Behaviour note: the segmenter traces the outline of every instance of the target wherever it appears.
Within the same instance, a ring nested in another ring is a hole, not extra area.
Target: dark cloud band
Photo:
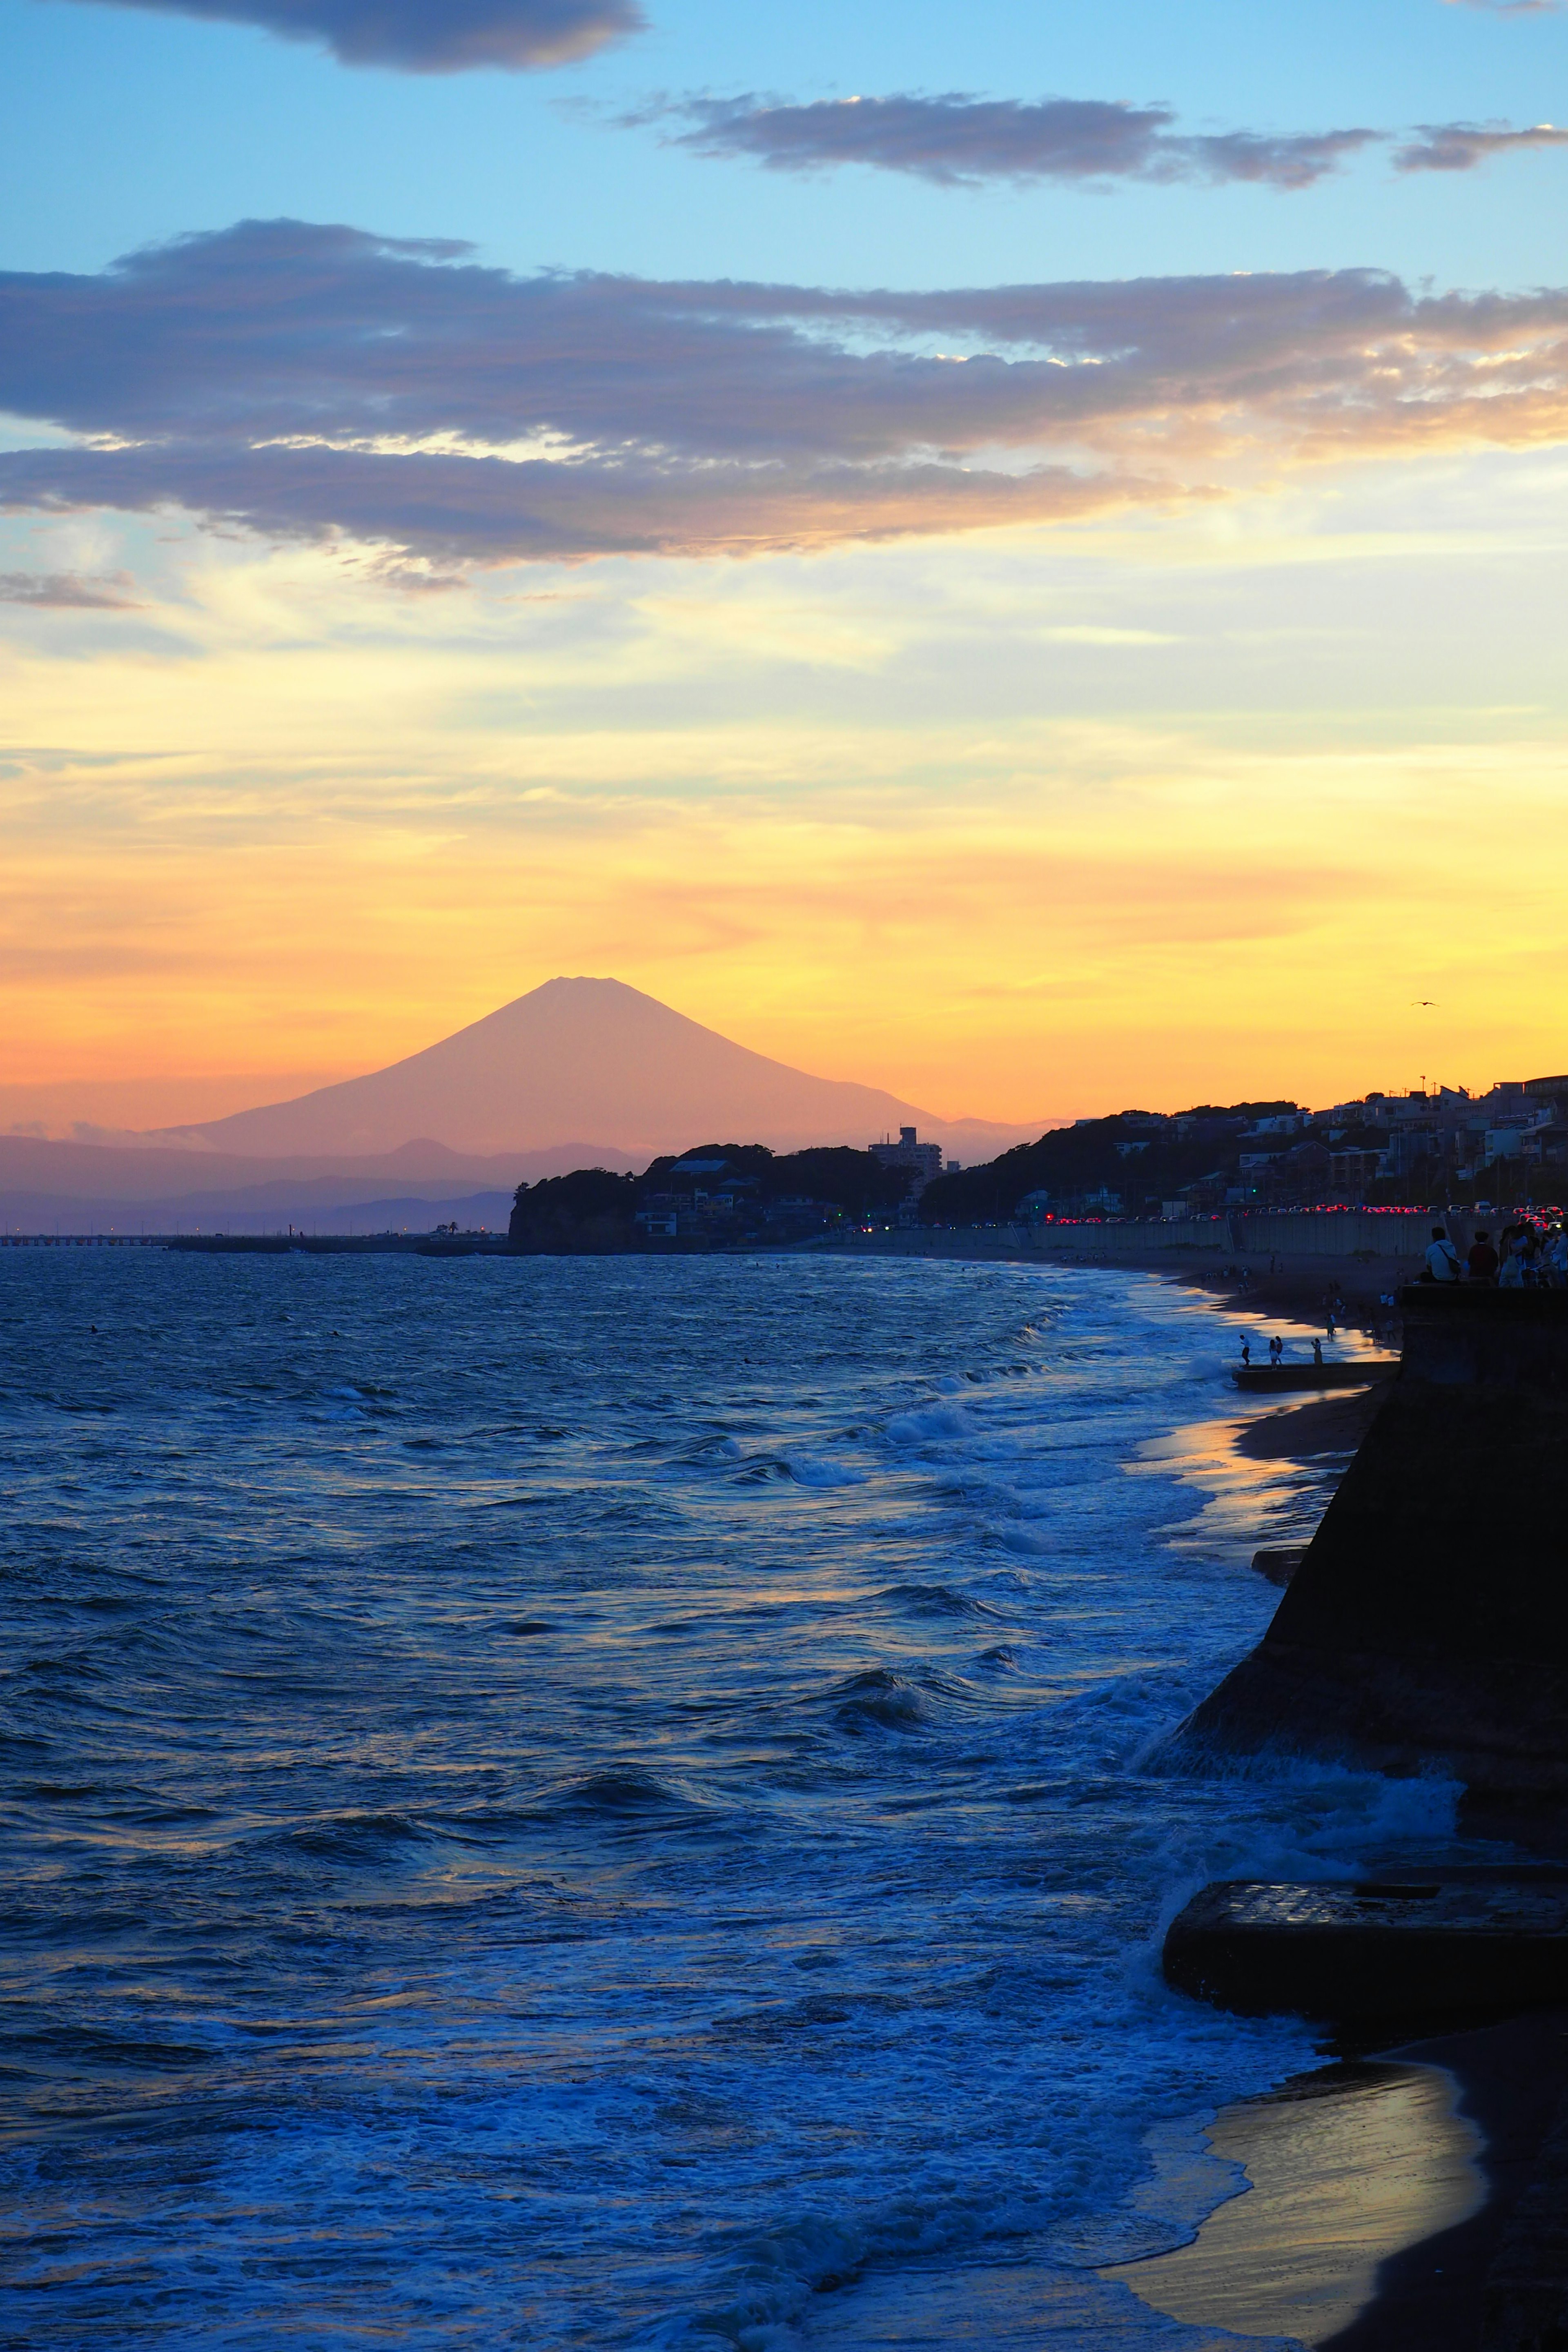
[[[1505,126],[1454,123],[1444,125],[1424,125],[1394,156],[1395,167],[1402,172],[1437,171],[1460,172],[1472,170],[1496,157],[1512,152],[1568,146],[1568,131],[1547,123],[1517,130]]]
[[[679,118],[690,126],[672,136],[671,143],[710,157],[751,157],[777,171],[804,172],[854,163],[913,174],[943,184],[974,184],[985,180],[1251,182],[1290,190],[1310,185],[1380,134],[1359,127],[1308,135],[1275,136],[1240,131],[1210,136],[1177,134],[1170,109],[1097,100],[994,100],[951,93],[931,97],[896,95],[795,104],[749,94],[727,100],[692,99],[627,121]]]
[[[1398,134],[1358,127],[1294,136],[1240,131],[1202,135],[1180,133],[1169,108],[1091,100],[991,101],[958,94],[932,97],[900,95],[796,104],[749,94],[724,100],[698,98],[661,102],[621,120],[625,126],[684,123],[668,133],[668,143],[707,157],[755,160],[771,171],[803,173],[855,165],[916,176],[942,186],[976,186],[991,181],[1100,184],[1125,182],[1249,183],[1288,192],[1309,188],[1365,148],[1391,143]],[[1550,125],[1455,124],[1421,126],[1398,147],[1393,161],[1400,173],[1470,170],[1505,154],[1568,144],[1568,133]]]
[[[129,576],[122,573],[96,577],[69,573],[0,572],[0,604],[58,609],[118,610],[136,609]]]
[[[446,73],[486,67],[514,70],[560,66],[579,59],[644,26],[637,0],[94,0],[94,4],[142,7],[203,19],[256,26],[287,38],[320,43],[344,65],[390,68],[416,73]]]
[[[380,239],[343,226],[252,222],[133,256],[99,276],[0,275],[0,408],[77,436],[77,444],[0,454],[0,504],[21,509],[175,507],[278,536],[344,538],[451,564],[625,553],[740,552],[1027,521],[1202,490],[1230,461],[1561,437],[1568,427],[1568,293],[1428,297],[1371,269],[1031,285],[915,293],[544,273],[529,278],[475,265],[451,246]]]

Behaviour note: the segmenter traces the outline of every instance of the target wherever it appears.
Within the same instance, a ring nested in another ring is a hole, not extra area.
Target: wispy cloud
[[[622,127],[685,124],[667,133],[667,143],[709,158],[755,160],[770,170],[800,173],[854,165],[911,175],[942,186],[976,186],[997,180],[1106,186],[1117,182],[1259,184],[1287,193],[1309,189],[1362,151],[1399,142],[1393,162],[1400,172],[1470,170],[1505,153],[1568,144],[1568,134],[1550,124],[1516,128],[1501,123],[1426,124],[1403,133],[1356,126],[1303,134],[1180,132],[1172,109],[1096,100],[991,100],[966,95],[859,97],[800,104],[750,93],[730,98],[664,99],[618,119]]]
[[[1518,130],[1499,124],[1479,125],[1455,122],[1442,125],[1422,125],[1393,159],[1400,172],[1434,171],[1463,172],[1474,169],[1494,157],[1514,152],[1568,146],[1568,130],[1545,123]]]
[[[0,506],[31,509],[178,508],[281,538],[342,538],[442,566],[613,553],[742,552],[1059,518],[1202,490],[1225,470],[1313,456],[1562,438],[1568,430],[1568,290],[1428,296],[1377,270],[1311,271],[901,292],[546,273],[524,278],[471,263],[453,245],[382,239],[344,226],[247,223],[134,255],[97,277],[0,275],[0,408],[77,435],[76,446],[0,453]]]
[[[749,93],[728,99],[694,98],[663,102],[623,121],[683,120],[691,127],[672,135],[670,143],[711,157],[753,157],[771,170],[805,172],[854,163],[918,175],[940,184],[972,184],[985,180],[1252,182],[1288,190],[1309,186],[1381,134],[1360,127],[1285,137],[1241,131],[1202,136],[1173,131],[1174,113],[1166,106],[1054,98],[1033,101],[987,100],[963,93],[859,97],[800,104]]]
[[[4,572],[0,574],[0,604],[54,608],[125,610],[138,609],[136,600],[126,593],[132,584],[126,573],[93,577],[72,573]]]
[[[319,43],[346,66],[389,68],[414,73],[447,73],[482,68],[519,70],[567,65],[645,26],[637,0],[90,0],[90,4],[142,7],[203,19],[256,26],[286,38]]]

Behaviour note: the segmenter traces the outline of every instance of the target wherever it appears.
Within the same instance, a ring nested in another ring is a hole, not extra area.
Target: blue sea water
[[[7,2347],[772,2347],[963,2342],[1071,2351],[1234,2341],[1157,2317],[1094,2266],[1180,2242],[1237,2183],[1202,2145],[1203,2117],[1313,2063],[1300,2025],[1233,2020],[1168,1993],[1157,1973],[1162,1928],[1197,1884],[1227,1872],[1335,1875],[1447,1830],[1452,1791],[1297,1767],[1208,1780],[1169,1769],[1161,1741],[1263,1630],[1278,1597],[1246,1566],[1254,1546],[1310,1528],[1324,1498],[1321,1469],[1237,1457],[1226,1318],[1151,1277],[1094,1270],[836,1257],[454,1261],[35,1250],[0,1252],[0,1564],[5,1597],[3,2072]]]

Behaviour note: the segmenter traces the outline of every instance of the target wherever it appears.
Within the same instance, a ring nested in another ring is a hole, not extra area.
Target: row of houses
[[[889,1224],[918,1223],[917,1202],[928,1184],[945,1169],[942,1145],[921,1142],[915,1128],[905,1127],[895,1143],[889,1137],[868,1147],[868,1157],[879,1169],[904,1179],[901,1198],[897,1185],[889,1188],[892,1197],[869,1211],[804,1194],[772,1195],[762,1175],[726,1157],[687,1157],[668,1169],[663,1185],[642,1193],[632,1223],[643,1240],[717,1242],[752,1237],[773,1240],[806,1238],[868,1216]],[[948,1160],[945,1171],[957,1173],[958,1162]]]
[[[1212,1107],[1176,1115],[1128,1111],[1110,1118],[1082,1120],[996,1165],[995,1177],[1018,1162],[1011,1212],[1027,1221],[1051,1216],[1204,1216],[1237,1208],[1304,1208],[1329,1202],[1390,1207],[1416,1201],[1507,1201],[1568,1192],[1568,1079],[1567,1076],[1499,1083],[1479,1096],[1447,1086],[1394,1094],[1377,1091],[1315,1111],[1292,1104]],[[939,1187],[927,1210],[963,1213],[964,1192],[982,1189],[972,1181],[964,1188]]]

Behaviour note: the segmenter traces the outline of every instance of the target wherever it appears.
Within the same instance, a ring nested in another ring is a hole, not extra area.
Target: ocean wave
[[[850,1676],[828,1694],[838,1726],[854,1736],[871,1731],[913,1733],[924,1731],[935,1721],[937,1711],[929,1692],[918,1684],[889,1669],[874,1669]]]
[[[647,1817],[692,1818],[710,1814],[715,1809],[686,1782],[633,1764],[599,1769],[552,1784],[538,1800],[538,1811],[555,1815],[601,1816],[615,1819]]]
[[[868,1483],[868,1472],[823,1457],[793,1453],[756,1454],[745,1460],[731,1483],[738,1485],[790,1484],[815,1488],[859,1486]]]
[[[1042,1557],[1060,1549],[1060,1532],[1050,1528],[1019,1524],[1010,1521],[992,1529],[994,1539],[1011,1551],[1025,1557]]]
[[[697,1464],[714,1461],[733,1461],[742,1458],[742,1450],[736,1438],[726,1433],[715,1433],[694,1443],[683,1450],[677,1459],[681,1462]]]
[[[908,1613],[921,1617],[998,1619],[1002,1614],[984,1601],[945,1584],[905,1583],[889,1587],[870,1596],[873,1601],[895,1603]]]
[[[210,2063],[214,2053],[207,2046],[155,2036],[118,2033],[96,2027],[61,2024],[40,2030],[7,2030],[6,2047],[10,2063],[49,2058],[74,2069],[82,2067],[164,2071],[194,2069]]]
[[[433,1833],[426,1824],[403,1813],[366,1811],[320,1817],[247,1841],[253,1850],[268,1850],[351,1865],[382,1862],[398,1853],[430,1843]]]
[[[820,1457],[791,1453],[784,1457],[792,1477],[802,1486],[824,1488],[868,1484],[869,1474],[854,1466]]]
[[[921,1445],[939,1441],[962,1439],[973,1435],[970,1426],[957,1409],[950,1405],[931,1405],[914,1408],[891,1416],[884,1424],[885,1433],[896,1444]]]

